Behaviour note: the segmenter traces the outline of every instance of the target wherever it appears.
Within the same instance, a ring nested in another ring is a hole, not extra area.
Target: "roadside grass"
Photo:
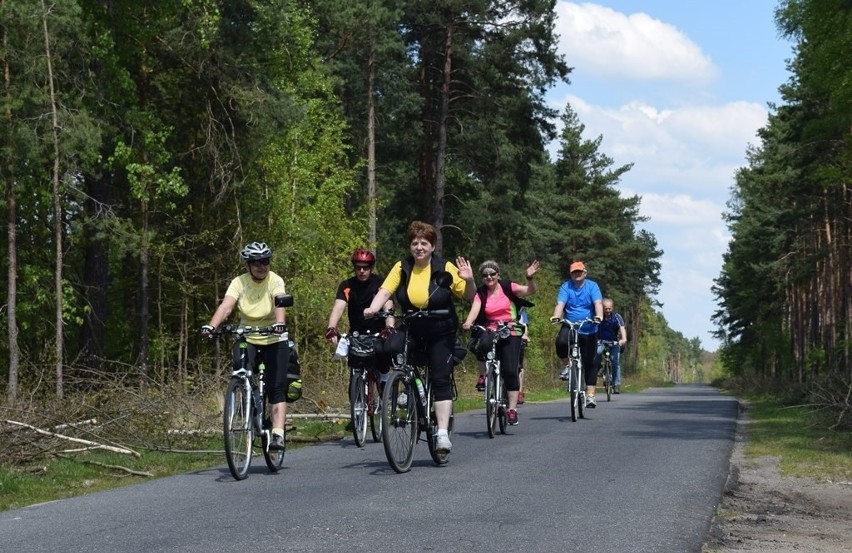
[[[788,405],[774,395],[744,395],[748,408],[746,458],[752,458],[768,456],[779,458],[779,471],[786,476],[805,476],[824,481],[852,481],[852,433],[847,430],[830,430],[830,423],[822,413],[807,405]]]
[[[191,450],[147,450],[137,448],[141,456],[137,457],[95,450],[60,456],[53,455],[39,458],[36,462],[26,463],[12,467],[0,466],[0,511],[25,507],[30,505],[73,497],[139,483],[151,479],[207,469],[225,464],[224,453],[221,437],[217,436],[203,441],[197,441]],[[299,441],[287,443],[288,451],[325,439],[341,439],[343,426],[332,420],[305,421],[299,420],[296,428],[288,433],[292,438]]]

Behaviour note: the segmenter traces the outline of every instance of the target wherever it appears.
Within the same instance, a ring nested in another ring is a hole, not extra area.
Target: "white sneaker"
[[[571,368],[570,365],[566,365],[562,370],[560,374],[560,379],[563,380],[569,380]]]
[[[595,396],[591,395],[586,395],[586,407],[592,408],[596,408],[596,401]]]
[[[397,400],[397,405],[402,408],[406,407],[407,405],[407,395],[403,392],[398,395]]]
[[[452,448],[452,444],[450,440],[448,435],[444,434],[438,434],[436,442],[436,452],[441,454],[445,454],[449,453]]]

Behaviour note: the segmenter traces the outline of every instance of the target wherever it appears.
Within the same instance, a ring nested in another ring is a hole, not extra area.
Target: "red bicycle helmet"
[[[352,256],[351,260],[353,264],[358,263],[367,264],[371,266],[375,264],[375,255],[371,251],[364,249],[356,249]]]

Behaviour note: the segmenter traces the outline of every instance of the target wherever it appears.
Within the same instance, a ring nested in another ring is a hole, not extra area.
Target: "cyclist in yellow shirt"
[[[270,269],[271,251],[267,244],[253,241],[241,250],[241,256],[245,262],[247,272],[232,280],[221,303],[214,313],[208,325],[202,326],[202,334],[209,336],[216,328],[226,320],[236,305],[240,314],[240,326],[272,327],[274,333],[267,336],[255,335],[248,337],[248,358],[250,366],[255,367],[261,359],[265,366],[264,376],[271,410],[272,434],[269,449],[285,449],[284,429],[287,407],[287,371],[290,355],[290,348],[286,333],[285,307],[275,307],[275,297],[286,294],[284,280]],[[234,366],[239,367],[240,352],[239,343],[234,344]]]

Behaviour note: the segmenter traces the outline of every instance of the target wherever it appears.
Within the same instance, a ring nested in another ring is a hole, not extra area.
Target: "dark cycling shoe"
[[[513,426],[518,425],[519,421],[518,420],[518,415],[516,410],[514,409],[509,409],[507,412],[507,421],[509,425]]]
[[[284,436],[279,434],[273,433],[269,446],[269,450],[285,450],[285,440]]]
[[[614,394],[620,394],[620,385],[615,385],[614,388]]]
[[[354,421],[350,420],[345,429],[347,431],[354,431],[355,427],[354,426]]]
[[[483,375],[479,375],[476,385],[476,390],[479,391],[483,391],[485,387],[485,376]]]

